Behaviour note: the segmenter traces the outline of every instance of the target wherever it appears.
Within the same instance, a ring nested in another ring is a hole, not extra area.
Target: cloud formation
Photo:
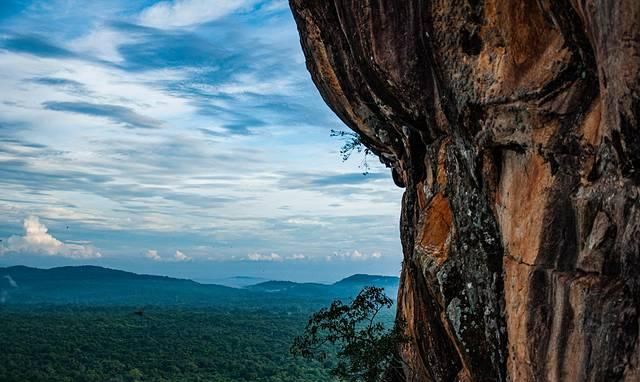
[[[283,261],[283,257],[278,254],[274,253],[268,254],[252,253],[247,255],[247,259],[251,261],[258,261],[275,262],[279,262]]]
[[[101,28],[92,31],[88,34],[74,40],[69,44],[74,51],[92,56],[102,60],[119,63],[125,60],[119,52],[119,47],[124,44],[136,41],[125,34],[113,29],[107,28]]]
[[[129,128],[160,128],[161,122],[154,119],[139,114],[127,107],[117,105],[103,104],[98,104],[83,102],[54,102],[46,102],[42,105],[48,110],[68,112],[81,114],[98,117],[103,117]]]
[[[49,43],[45,37],[36,35],[18,35],[0,39],[0,47],[10,50],[18,52],[30,54],[43,57],[52,57],[56,58],[73,57],[73,53],[65,49]]]
[[[38,217],[34,216],[29,216],[23,221],[24,236],[11,236],[7,240],[0,248],[0,255],[11,253],[20,253],[38,255],[60,256],[75,259],[85,259],[98,258],[102,257],[101,253],[96,250],[93,246],[69,243],[65,243],[57,239],[48,233],[48,229],[44,224],[40,222]]]
[[[337,252],[332,255],[328,256],[325,258],[327,261],[340,260],[363,261],[382,259],[382,254],[378,251],[374,251],[369,254],[363,253],[357,250],[353,250],[355,251],[349,252],[339,253]]]
[[[193,259],[182,252],[180,250],[176,250],[175,254],[174,255],[174,259],[177,261],[189,261]]]
[[[185,27],[216,20],[236,11],[247,7],[255,3],[255,0],[174,0],[172,1],[162,1],[147,8],[140,14],[139,20],[141,24],[161,29]]]
[[[161,261],[162,259],[159,255],[157,250],[149,250],[145,253],[145,257],[152,260],[157,261]]]
[[[72,243],[66,230],[57,237],[67,245],[94,245],[116,262],[136,261],[153,271],[183,261],[184,267],[198,268],[208,258],[229,262],[229,266],[262,267],[267,260],[285,270],[311,261],[332,268],[324,256],[360,249],[362,256],[349,252],[349,259],[377,259],[370,252],[378,248],[386,255],[383,261],[347,264],[347,256],[339,268],[377,266],[401,253],[396,231],[401,190],[394,187],[387,169],[374,163],[369,175],[362,176],[358,158],[342,164],[339,153],[341,142],[328,134],[343,125],[322,101],[306,70],[294,21],[285,0],[178,0],[89,2],[78,0],[37,1],[27,0],[22,12],[8,12],[0,43],[0,89],[10,89],[0,95],[0,211],[0,239],[17,233],[22,219],[30,214],[74,226]],[[41,259],[42,263],[54,263],[62,260]]]
[[[188,256],[180,250],[176,250],[175,254],[171,257],[164,257],[160,256],[157,250],[151,249],[145,253],[145,257],[151,260],[161,262],[161,261],[172,262],[184,262],[191,261],[192,257]]]

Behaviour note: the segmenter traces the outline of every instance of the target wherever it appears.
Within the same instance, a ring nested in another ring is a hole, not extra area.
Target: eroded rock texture
[[[402,205],[401,234],[404,251],[402,285],[399,295],[399,315],[406,319],[413,342],[400,351],[409,365],[403,376],[393,375],[396,380],[438,381],[640,381],[639,309],[640,305],[640,206],[638,199],[640,176],[640,1],[629,0],[290,0],[311,76],[328,104],[350,128],[361,134],[365,142],[392,169],[395,182],[406,189]]]

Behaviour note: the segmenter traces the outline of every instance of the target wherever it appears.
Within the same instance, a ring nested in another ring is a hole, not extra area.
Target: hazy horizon
[[[75,267],[88,266],[96,266],[116,270],[120,270],[135,273],[187,279],[202,283],[212,283],[225,279],[237,277],[250,277],[267,280],[302,282],[316,282],[330,284],[356,274],[366,274],[380,276],[400,276],[400,263],[394,264],[381,262],[376,266],[359,267],[359,264],[344,265],[338,270],[322,266],[310,267],[308,263],[301,263],[290,265],[285,268],[276,264],[268,264],[251,262],[221,263],[222,267],[212,271],[208,269],[198,270],[199,264],[193,263],[186,267],[171,267],[170,263],[165,267],[153,269],[142,264],[138,265],[126,264],[115,262],[96,262],[58,261],[44,262],[34,256],[33,261],[11,262],[0,261],[0,268],[6,268],[16,266],[25,266],[34,268],[47,269],[69,266]]]
[[[280,273],[262,272],[256,272],[241,266],[235,269],[239,272],[248,272],[246,273],[233,273],[234,269],[230,268],[228,273],[221,273],[209,274],[204,277],[189,277],[180,273],[168,274],[173,272],[153,271],[149,272],[145,270],[131,270],[103,264],[81,264],[75,263],[50,266],[17,264],[8,264],[0,263],[0,268],[8,268],[16,266],[24,266],[32,268],[48,270],[49,269],[64,267],[72,267],[95,266],[118,271],[125,271],[141,275],[166,276],[174,278],[187,279],[191,280],[204,284],[216,284],[225,285],[224,281],[243,278],[263,281],[289,281],[301,283],[308,282],[315,283],[332,284],[352,276],[360,274],[366,274],[372,276],[380,276],[399,277],[399,272],[395,273],[386,272],[374,273],[368,273],[357,270],[353,273],[349,273],[346,269],[344,275],[334,279],[330,278],[324,279],[320,278],[304,279],[305,273],[297,275],[289,273],[287,274],[282,273],[280,276],[271,277],[270,275],[277,275]]]

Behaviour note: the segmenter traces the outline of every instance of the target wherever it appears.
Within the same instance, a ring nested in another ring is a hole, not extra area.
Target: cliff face
[[[406,319],[413,341],[400,351],[410,366],[395,380],[438,381],[640,381],[639,311],[640,307],[640,203],[638,199],[640,176],[640,1],[629,0],[290,0],[311,76],[329,106],[392,170],[395,182],[406,189],[402,203],[401,233],[404,255],[398,314]]]

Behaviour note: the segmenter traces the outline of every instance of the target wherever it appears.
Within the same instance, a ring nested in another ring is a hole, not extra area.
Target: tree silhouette
[[[403,367],[403,361],[397,356],[399,347],[410,339],[404,334],[404,323],[398,321],[389,329],[379,319],[378,314],[393,305],[393,301],[384,294],[384,288],[365,287],[349,305],[339,300],[334,301],[328,308],[324,308],[312,315],[308,322],[303,335],[295,338],[290,350],[293,355],[325,362],[332,348],[337,350],[337,364],[331,371],[334,376],[341,380],[353,382],[379,382],[389,368]]]

